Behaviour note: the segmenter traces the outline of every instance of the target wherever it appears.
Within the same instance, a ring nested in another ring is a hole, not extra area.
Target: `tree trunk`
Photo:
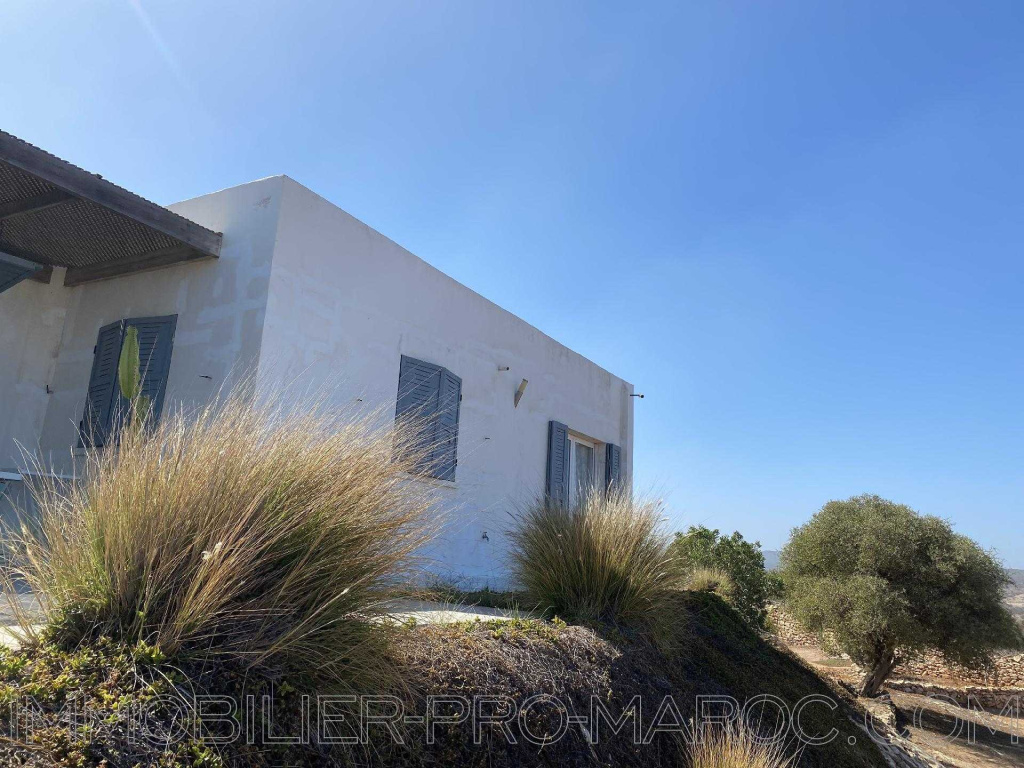
[[[869,670],[862,683],[861,696],[872,698],[876,696],[897,662],[895,650],[883,647],[882,652],[877,656],[873,665]]]

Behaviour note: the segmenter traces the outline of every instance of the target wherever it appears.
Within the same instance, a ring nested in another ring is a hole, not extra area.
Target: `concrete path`
[[[390,612],[391,617],[400,624],[412,621],[418,624],[443,624],[480,621],[510,620],[517,618],[530,618],[529,614],[485,607],[417,600],[399,600],[394,603]],[[0,647],[15,649],[21,644],[22,632],[17,625],[12,609],[4,599],[0,598]],[[19,596],[22,608],[30,615],[38,613],[38,604],[30,593]]]
[[[32,593],[26,591],[18,594],[17,597],[20,609],[25,615],[32,617],[40,615],[40,609],[38,601]],[[17,620],[13,609],[5,595],[0,595],[0,625],[4,626],[14,624]]]
[[[24,638],[23,631],[18,626],[2,626],[0,629],[0,647],[16,650],[20,647]],[[32,627],[37,631],[42,629],[42,625]]]
[[[477,606],[468,606],[455,603],[445,603],[417,600],[399,600],[394,603],[390,612],[391,616],[400,622],[414,621],[418,624],[444,624],[478,621],[510,620],[517,618],[531,618],[527,613]]]

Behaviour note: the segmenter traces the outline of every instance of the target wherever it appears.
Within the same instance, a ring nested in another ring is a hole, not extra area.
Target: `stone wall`
[[[899,676],[929,679],[941,679],[993,687],[1024,687],[1024,654],[1008,652],[996,655],[992,668],[985,670],[973,670],[945,662],[941,657],[935,654],[930,654],[898,664],[894,673]]]
[[[817,634],[807,631],[779,605],[769,604],[768,609],[769,627],[774,635],[788,644],[800,646],[819,647],[821,642]]]
[[[959,686],[947,686],[913,680],[894,679],[885,683],[888,689],[900,691],[954,703],[958,706],[967,709],[972,709],[979,706],[986,710],[1001,712],[1009,706],[1014,713],[1024,699],[1019,688],[994,687],[973,685]]]
[[[954,681],[959,683],[1006,688],[1024,688],[1024,654],[1013,652],[997,653],[992,667],[986,670],[970,669],[947,663],[938,654],[928,654],[900,663],[894,671],[894,676]],[[805,630],[778,605],[770,605],[769,616],[773,633],[783,641],[792,645],[818,647],[822,644],[818,636]]]

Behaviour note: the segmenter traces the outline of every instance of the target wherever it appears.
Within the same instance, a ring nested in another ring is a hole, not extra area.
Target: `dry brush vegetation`
[[[41,599],[46,622],[40,632],[26,620],[27,647],[0,655],[0,700],[10,703],[29,692],[42,705],[42,726],[28,743],[0,742],[0,755],[7,763],[40,766],[222,766],[416,764],[533,765],[540,759],[577,765],[680,765],[691,751],[671,733],[639,747],[627,736],[590,745],[580,731],[540,749],[530,743],[474,742],[471,731],[455,728],[432,746],[411,732],[405,745],[379,740],[363,747],[208,745],[205,732],[161,747],[128,738],[127,711],[167,696],[208,692],[236,696],[272,693],[282,701],[281,728],[295,727],[287,713],[300,694],[392,692],[417,710],[430,695],[551,694],[584,707],[595,694],[616,710],[638,694],[656,701],[671,693],[691,717],[695,694],[729,694],[741,699],[771,690],[790,697],[830,691],[817,677],[765,643],[715,595],[684,592],[679,572],[670,567],[660,504],[621,492],[587,494],[579,506],[564,508],[541,502],[522,513],[514,536],[516,569],[535,604],[573,622],[534,620],[439,627],[402,626],[388,619],[389,602],[417,575],[417,555],[439,521],[432,486],[415,480],[424,449],[415,423],[379,428],[380,417],[356,418],[313,404],[287,410],[234,396],[195,415],[171,415],[156,427],[125,430],[116,446],[92,454],[81,482],[38,487],[39,525],[22,527],[8,542],[7,588],[10,598],[26,581]],[[866,745],[853,753],[828,749],[799,758],[804,766],[871,766],[873,753]],[[79,697],[104,713],[91,731],[70,730],[62,708]],[[173,731],[174,712],[157,709],[163,734]],[[737,743],[724,741],[713,750],[733,755]],[[542,717],[534,728],[553,726]]]

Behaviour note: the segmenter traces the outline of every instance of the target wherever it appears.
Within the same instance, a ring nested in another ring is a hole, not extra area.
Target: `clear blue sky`
[[[1024,295],[1024,2],[779,2],[607,3],[397,3],[6,0],[0,7],[0,127],[164,204],[264,176],[286,172],[450,274],[636,385],[647,396],[636,408],[636,479],[666,493],[676,527],[699,522],[744,533],[774,549],[827,499],[872,491],[953,520],[958,529],[999,550],[1011,566],[1024,567]]]

